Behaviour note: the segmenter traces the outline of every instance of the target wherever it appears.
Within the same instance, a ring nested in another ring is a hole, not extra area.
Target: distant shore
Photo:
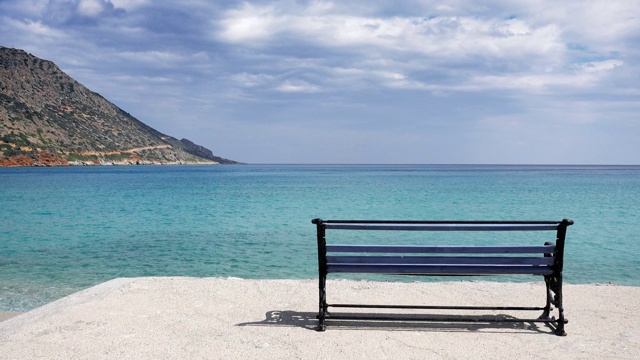
[[[139,161],[135,162],[129,161],[106,161],[102,162],[82,161],[68,161],[65,163],[47,163],[43,164],[39,163],[21,163],[5,161],[5,162],[0,161],[0,168],[3,167],[72,167],[95,166],[126,166],[149,165],[219,165],[220,163],[212,161],[186,162],[187,161],[169,162]]]
[[[534,359],[576,359],[595,358],[635,359],[640,345],[640,315],[636,310],[640,287],[601,285],[566,285],[564,290],[568,337],[558,337],[544,324],[520,323],[500,324],[330,321],[326,332],[315,332],[318,297],[316,280],[246,280],[234,278],[170,278],[120,278],[98,285],[0,323],[0,358],[85,358],[100,359],[121,358],[151,359],[164,358],[327,359],[389,359],[462,358],[485,359],[505,358]],[[409,283],[331,280],[328,285],[330,302],[481,305],[538,306],[544,301],[544,283],[498,283],[474,281],[431,283]]]
[[[121,152],[107,153],[87,152],[82,154],[70,155],[59,155],[45,150],[32,153],[15,155],[7,157],[0,155],[0,167],[43,167],[66,166],[112,166],[117,165],[121,166],[138,165],[175,165],[198,164],[206,165],[211,164],[220,164],[220,162],[204,158],[193,157],[184,159],[177,159],[173,161],[159,160],[153,157],[146,157],[137,155],[134,150],[144,150],[144,148],[139,148]],[[226,160],[230,163],[237,163],[237,162]],[[223,158],[221,161],[225,162]]]

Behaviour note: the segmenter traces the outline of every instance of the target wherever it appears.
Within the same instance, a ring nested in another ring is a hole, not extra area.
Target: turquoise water
[[[247,278],[316,278],[317,270],[315,228],[310,222],[311,218],[338,219],[427,219],[558,220],[571,217],[576,223],[569,228],[566,252],[565,279],[571,283],[611,283],[640,286],[640,167],[541,166],[327,165],[226,165],[222,166],[144,166],[122,167],[0,168],[0,310],[27,310],[92,285],[117,277],[148,276],[231,276]],[[460,238],[471,243],[480,240]]]

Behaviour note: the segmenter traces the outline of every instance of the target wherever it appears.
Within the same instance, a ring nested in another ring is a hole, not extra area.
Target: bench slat
[[[544,253],[552,254],[555,249],[555,245],[535,246],[447,246],[391,245],[326,245],[326,249],[327,253],[332,252],[374,253],[450,253],[465,254],[499,254],[503,253],[507,254],[522,253]]]
[[[557,230],[559,226],[557,223],[553,224],[543,224],[545,223],[536,224],[448,224],[381,224],[335,223],[324,223],[325,229],[358,230],[394,230],[417,231],[537,231]]]
[[[475,266],[445,265],[406,265],[384,264],[341,264],[339,265],[327,264],[327,271],[333,273],[365,273],[388,274],[421,275],[549,275],[553,274],[553,269],[548,266]]]
[[[464,264],[471,265],[478,264],[517,265],[553,265],[555,260],[553,257],[481,257],[477,256],[463,257],[453,257],[435,256],[431,257],[419,256],[327,256],[327,262],[329,265],[340,264],[436,264]]]

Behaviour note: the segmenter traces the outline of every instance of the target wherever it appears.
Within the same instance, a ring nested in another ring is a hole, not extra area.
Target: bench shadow
[[[431,315],[427,317],[432,320],[417,320],[426,318],[416,314],[416,320],[402,320],[385,321],[375,320],[348,320],[326,319],[327,332],[332,329],[353,330],[370,330],[407,331],[452,332],[474,332],[479,331],[491,333],[503,333],[510,330],[517,330],[517,334],[537,334],[541,333],[553,335],[555,328],[552,324],[544,323],[537,323],[524,321],[520,322],[495,322],[489,323],[485,322],[443,321],[444,316]],[[318,325],[317,312],[303,312],[288,310],[273,310],[267,312],[263,320],[236,324],[236,326],[261,326],[296,327],[316,331]],[[477,316],[476,319],[516,319],[514,316],[502,315]],[[462,320],[469,317],[445,315],[447,319],[458,318]],[[367,313],[374,316],[377,314]],[[349,313],[340,313],[346,315]]]

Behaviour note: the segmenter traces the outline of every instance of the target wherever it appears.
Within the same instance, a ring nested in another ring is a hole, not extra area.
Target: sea
[[[575,223],[568,228],[563,279],[572,284],[613,284],[640,287],[640,166],[406,165],[199,165],[144,166],[24,168],[0,168],[0,311],[26,311],[99,283],[120,277],[163,276],[219,277],[285,279],[317,279],[317,255],[316,230],[311,219],[452,220],[551,220],[572,219]],[[485,245],[504,241],[528,244],[524,233],[508,233],[509,239],[468,237],[448,234],[411,232],[409,241],[433,244],[443,243]],[[495,278],[496,281],[539,281],[538,277]],[[425,278],[410,281],[456,281],[470,278]],[[402,241],[403,234],[387,233],[385,242]],[[344,241],[369,241],[362,232]],[[554,232],[545,235],[547,240],[554,240]]]

